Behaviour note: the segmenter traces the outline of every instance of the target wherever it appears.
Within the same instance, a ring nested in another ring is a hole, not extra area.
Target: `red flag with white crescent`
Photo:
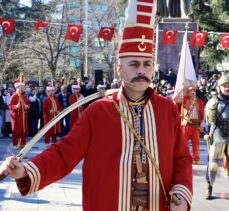
[[[14,19],[0,18],[0,24],[2,27],[3,33],[5,34],[9,34],[13,33],[14,29],[14,23],[15,23]]]
[[[175,44],[177,35],[177,31],[173,30],[164,30],[162,33],[162,44]]]
[[[34,25],[34,30],[37,31],[44,29],[48,27],[48,23],[40,21],[35,22],[33,23]]]
[[[99,37],[97,38],[101,38],[105,40],[106,41],[111,41],[114,33],[114,27],[101,27],[99,32],[97,36]]]
[[[224,48],[229,48],[229,33],[225,33],[221,35],[220,39],[220,43],[223,49]]]
[[[192,37],[190,41],[190,45],[193,46],[200,47],[204,45],[205,43],[206,38],[207,36],[207,32],[193,32]]]
[[[76,42],[78,42],[80,38],[80,35],[82,31],[82,25],[80,24],[68,24],[68,26],[67,31],[65,36],[65,40],[70,40]]]

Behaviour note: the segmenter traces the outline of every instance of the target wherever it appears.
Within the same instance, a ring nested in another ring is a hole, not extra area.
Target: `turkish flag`
[[[164,30],[162,33],[162,44],[175,44],[177,35],[177,31],[173,30]]]
[[[82,31],[82,26],[81,24],[75,25],[77,24],[68,24],[68,26],[67,31],[65,36],[65,40],[71,40],[77,42],[78,42],[80,38],[80,34]]]
[[[225,34],[227,33],[225,33],[221,35],[220,39],[220,43],[223,49],[224,48],[229,48],[229,33]]]
[[[101,27],[99,32],[97,36],[99,37],[97,38],[101,38],[105,40],[106,41],[111,41],[114,33],[114,27]]]
[[[193,32],[190,42],[190,45],[200,47],[204,45],[207,35],[207,32]]]
[[[13,33],[14,29],[14,21],[15,23],[14,19],[0,18],[0,24],[2,27],[3,33],[5,34],[9,34]]]
[[[44,29],[47,27],[48,27],[48,23],[40,21],[35,22],[33,23],[34,25],[34,30],[37,31]]]

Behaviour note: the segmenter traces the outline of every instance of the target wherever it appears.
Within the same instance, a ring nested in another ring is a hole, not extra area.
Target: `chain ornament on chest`
[[[134,106],[131,106],[131,110],[134,118],[134,128],[137,134],[141,136],[143,136],[143,134],[141,134],[141,127],[143,127],[142,124],[142,115],[144,106],[142,105],[138,105]],[[144,163],[145,165],[146,161],[146,154],[144,150],[142,150],[142,148],[140,144],[136,139],[135,142],[135,147],[137,147],[140,151],[141,159],[143,164]],[[134,163],[136,163],[136,157],[134,154]]]

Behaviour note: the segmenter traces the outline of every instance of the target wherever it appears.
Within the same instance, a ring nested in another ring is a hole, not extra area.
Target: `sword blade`
[[[46,125],[32,138],[28,144],[26,144],[24,148],[20,151],[16,157],[17,159],[21,160],[31,149],[48,131],[51,128],[61,119],[73,110],[81,106],[86,103],[96,99],[100,97],[108,96],[113,94],[113,93],[117,92],[117,89],[109,89],[111,90],[106,90],[102,95],[101,92],[98,92],[82,99],[76,102],[61,112],[56,116]]]

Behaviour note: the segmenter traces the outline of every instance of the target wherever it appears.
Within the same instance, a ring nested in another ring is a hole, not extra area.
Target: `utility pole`
[[[85,0],[85,24],[86,22],[85,27],[85,67],[84,65],[85,70],[84,73],[85,71],[85,76],[88,76],[88,0]]]
[[[83,42],[80,42],[80,71],[81,79],[83,79],[84,75],[84,61],[83,63],[84,59],[84,53],[83,46],[84,48]],[[80,22],[83,26],[83,0],[79,0],[80,2]]]

